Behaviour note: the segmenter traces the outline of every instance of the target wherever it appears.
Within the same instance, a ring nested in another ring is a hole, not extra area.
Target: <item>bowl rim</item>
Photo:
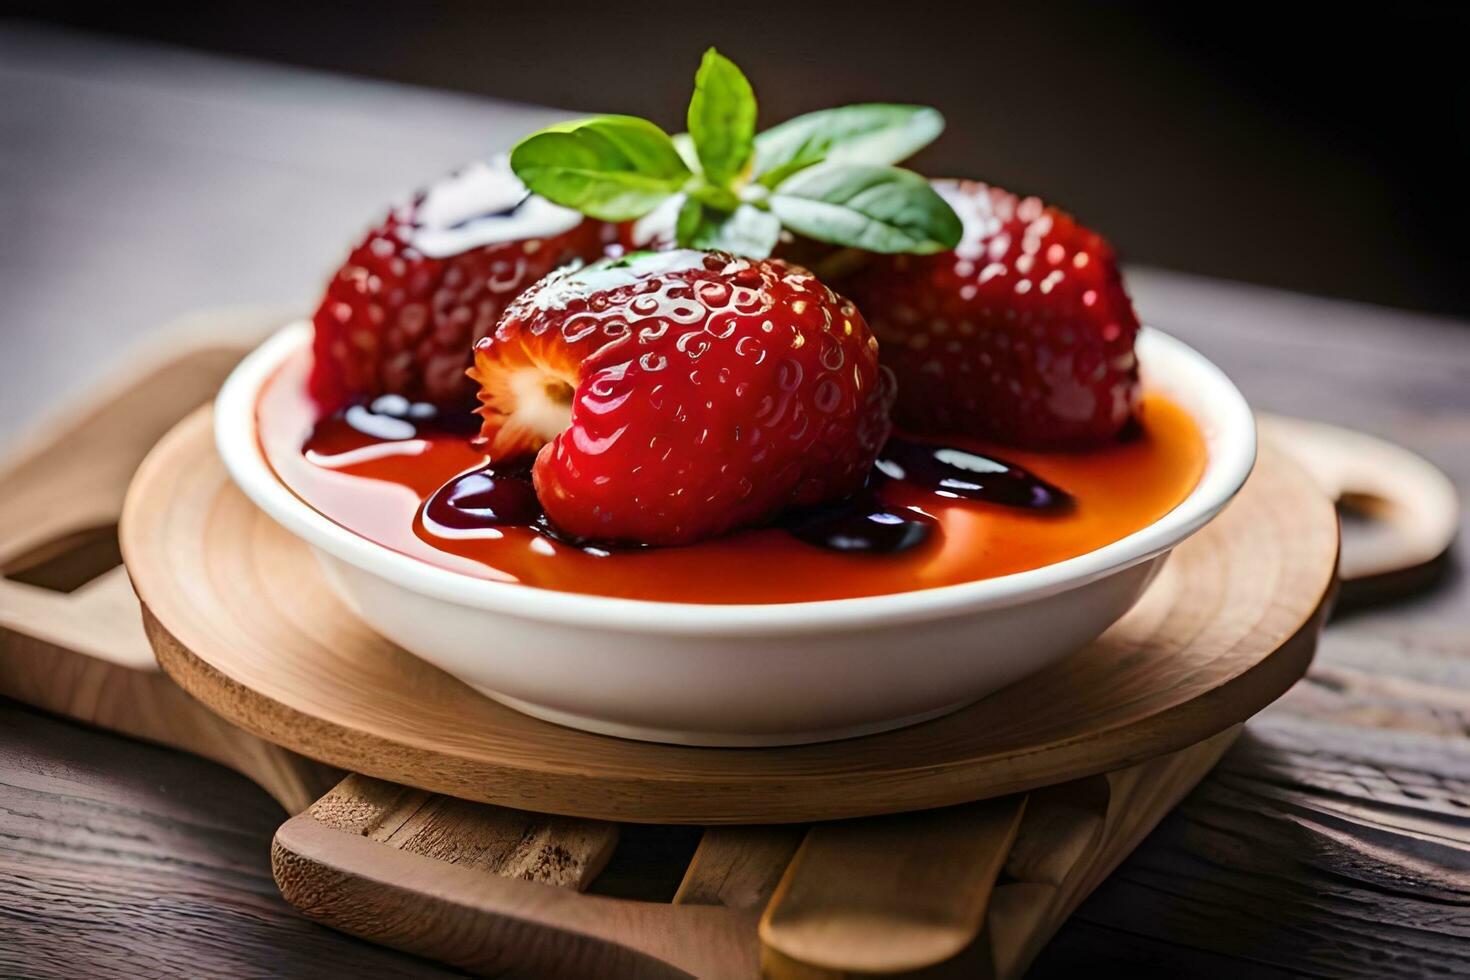
[[[688,603],[592,595],[472,577],[390,549],[336,523],[300,499],[279,478],[266,459],[256,429],[257,394],[282,363],[311,343],[311,323],[297,320],[279,329],[239,362],[223,384],[213,404],[216,448],[236,486],[257,506],[287,531],[321,552],[404,589],[439,600],[527,620],[631,632],[709,636],[842,632],[956,616],[1007,607],[1075,589],[1165,553],[1214,518],[1241,488],[1256,462],[1256,432],[1253,414],[1241,393],[1218,367],[1184,343],[1156,329],[1144,327],[1136,344],[1142,373],[1164,364],[1167,380],[1157,386],[1178,396],[1207,441],[1208,457],[1198,483],[1185,499],[1153,523],[1093,551],[1034,569],[957,584],[873,596],[763,604]]]

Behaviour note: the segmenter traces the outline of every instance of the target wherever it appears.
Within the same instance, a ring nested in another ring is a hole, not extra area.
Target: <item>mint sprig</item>
[[[554,126],[520,143],[511,153],[511,165],[522,182],[541,196],[604,221],[626,221],[642,216],[686,185],[692,175],[668,135],[654,124],[636,117],[608,115]]]
[[[770,209],[786,227],[812,238],[875,252],[925,254],[953,248],[963,231],[959,217],[932,189],[923,177],[900,168],[850,164],[818,167],[802,171],[779,184],[770,196]]]
[[[687,115],[688,133],[671,136],[651,122],[630,116],[604,115],[553,126],[523,139],[511,152],[510,165],[530,190],[554,202],[606,221],[630,221],[665,205],[677,214],[675,233],[679,246],[718,249],[764,258],[776,247],[782,227],[824,242],[878,252],[930,253],[953,248],[960,238],[960,220],[923,177],[894,165],[934,139],[944,128],[940,113],[927,107],[879,104],[855,105],[806,114],[756,134],[757,102],[751,85],[737,66],[711,47],[701,61]]]
[[[757,104],[751,85],[737,66],[712,48],[705,53],[695,78],[695,88],[687,111],[687,127],[706,181],[726,187],[739,175],[752,155],[756,128]]]
[[[899,163],[932,141],[944,130],[944,119],[938,111],[928,107],[884,104],[860,104],[813,112],[790,119],[760,134],[755,140],[754,175],[766,186],[775,187],[792,174],[820,162],[890,165]]]

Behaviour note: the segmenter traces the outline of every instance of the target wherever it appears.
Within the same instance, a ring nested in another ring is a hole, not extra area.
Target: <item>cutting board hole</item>
[[[703,831],[698,826],[625,824],[620,827],[618,843],[607,865],[587,889],[591,893],[611,897],[666,903],[672,900],[699,844]]]
[[[1336,507],[1341,524],[1342,540],[1342,567],[1349,570],[1390,560],[1378,556],[1390,556],[1413,546],[1408,530],[1398,521],[1393,503],[1377,495],[1347,492],[1338,499]]]
[[[1343,491],[1338,498],[1336,504],[1339,515],[1345,524],[1379,524],[1384,523],[1393,506],[1391,502],[1378,495],[1351,491]]]
[[[1391,505],[1380,497],[1355,493],[1344,493],[1338,500],[1336,506],[1341,525],[1344,562],[1351,565],[1360,553],[1369,554],[1395,548],[1401,537],[1401,532],[1388,518]]]
[[[105,526],[74,532],[47,542],[13,559],[0,569],[0,573],[10,580],[63,593],[73,592],[122,563],[116,523]]]

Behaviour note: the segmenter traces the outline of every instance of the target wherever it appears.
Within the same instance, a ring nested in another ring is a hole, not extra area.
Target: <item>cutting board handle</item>
[[[117,548],[116,527],[129,481],[146,453],[179,419],[210,399],[234,364],[270,331],[291,317],[277,308],[243,307],[201,311],[160,326],[110,370],[86,395],[51,413],[0,460],[0,628],[118,667],[139,671],[157,670]]]
[[[210,399],[234,363],[268,331],[288,319],[278,310],[245,309],[197,314],[161,328],[139,352],[108,375],[113,379],[38,427],[0,462],[0,692],[30,705],[103,728],[203,755],[247,775],[293,813],[304,808],[340,779],[342,774],[239,730],[194,701],[161,672],[143,630],[138,604],[118,554],[116,525],[128,483],[145,454],[179,419]]]
[[[1455,488],[1447,476],[1423,458],[1402,447],[1367,434],[1320,422],[1263,414],[1258,419],[1262,434],[1283,448],[1306,469],[1338,506],[1345,522],[1338,576],[1343,584],[1338,604],[1365,604],[1397,598],[1418,591],[1433,583],[1446,567],[1446,558],[1459,530],[1459,505]]]

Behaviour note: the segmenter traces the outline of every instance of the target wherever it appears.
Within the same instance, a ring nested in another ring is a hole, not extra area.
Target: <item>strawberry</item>
[[[879,366],[876,343],[858,311],[805,270],[777,260],[739,259],[727,253],[678,250],[610,259],[550,276],[515,300],[495,330],[477,344],[471,376],[479,383],[483,432],[493,461],[536,453],[532,474],[537,494],[552,524],[562,533],[585,540],[662,545],[684,544],[769,520],[787,508],[836,499],[860,489],[887,434],[892,382]]]
[[[604,225],[529,194],[501,159],[491,164],[475,164],[439,182],[371,230],[331,280],[315,315],[314,365],[309,390],[323,412],[330,413],[350,403],[389,393],[465,411],[473,404],[473,385],[464,377],[474,342],[490,331],[506,307],[524,289],[569,260],[600,255]]]
[[[874,256],[863,269],[837,282],[865,313],[882,345],[882,361],[896,373],[900,385],[893,420],[902,427],[921,433],[962,433],[1033,448],[1075,448],[1099,444],[1116,437],[1131,415],[1138,395],[1138,372],[1133,346],[1139,323],[1125,291],[1112,247],[1101,237],[1056,208],[977,182],[937,181],[933,186],[963,219],[964,235],[955,250],[929,255]]]

